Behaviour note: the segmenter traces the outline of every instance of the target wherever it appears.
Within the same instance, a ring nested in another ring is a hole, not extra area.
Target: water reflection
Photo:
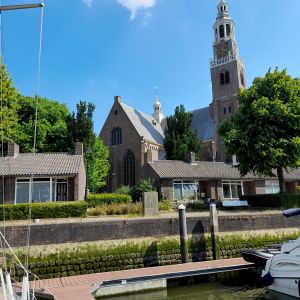
[[[181,284],[181,286],[168,287],[168,289],[154,292],[108,298],[106,299],[115,300],[183,300],[247,300],[295,300],[295,298],[283,295],[275,292],[269,291],[266,287],[262,287],[259,279],[260,277],[258,273],[240,271],[238,272],[220,274],[215,277],[192,277],[182,281],[168,282],[171,284]]]

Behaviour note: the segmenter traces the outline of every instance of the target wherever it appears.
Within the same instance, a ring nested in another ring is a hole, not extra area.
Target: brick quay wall
[[[155,237],[174,236],[179,235],[179,228],[178,217],[132,218],[101,220],[101,218],[93,219],[63,220],[54,220],[50,223],[43,220],[39,223],[33,223],[30,228],[30,245],[44,245],[68,243],[100,241],[119,240],[138,238]],[[280,212],[274,213],[245,214],[239,215],[237,213],[219,216],[219,228],[220,232],[245,232],[251,230],[266,230],[290,228],[298,227],[300,223],[300,218],[284,218]],[[11,225],[5,227],[5,234],[7,239],[11,246],[15,247],[24,246],[26,241],[28,227],[25,225]],[[193,235],[198,234],[209,233],[210,228],[209,221],[209,216],[197,216],[193,214],[193,216],[188,215],[187,222],[188,234]],[[4,227],[1,225],[0,230],[4,232]]]

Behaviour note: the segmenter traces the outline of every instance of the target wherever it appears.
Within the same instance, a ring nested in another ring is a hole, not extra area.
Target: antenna
[[[155,99],[158,100],[158,87],[156,86],[154,87],[155,91]]]

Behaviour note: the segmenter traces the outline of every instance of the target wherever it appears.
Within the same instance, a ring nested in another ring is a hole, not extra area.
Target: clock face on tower
[[[229,56],[228,55],[229,50],[229,46],[227,42],[223,42],[221,43],[216,46],[217,58],[219,59],[225,57]]]

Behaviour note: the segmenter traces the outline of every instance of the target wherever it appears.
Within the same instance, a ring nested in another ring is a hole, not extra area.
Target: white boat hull
[[[299,279],[293,278],[274,278],[273,284],[270,287],[269,285],[269,289],[277,292],[281,293],[298,298],[299,300],[300,296],[300,290],[299,292],[300,286]],[[300,278],[300,273],[299,276]]]

